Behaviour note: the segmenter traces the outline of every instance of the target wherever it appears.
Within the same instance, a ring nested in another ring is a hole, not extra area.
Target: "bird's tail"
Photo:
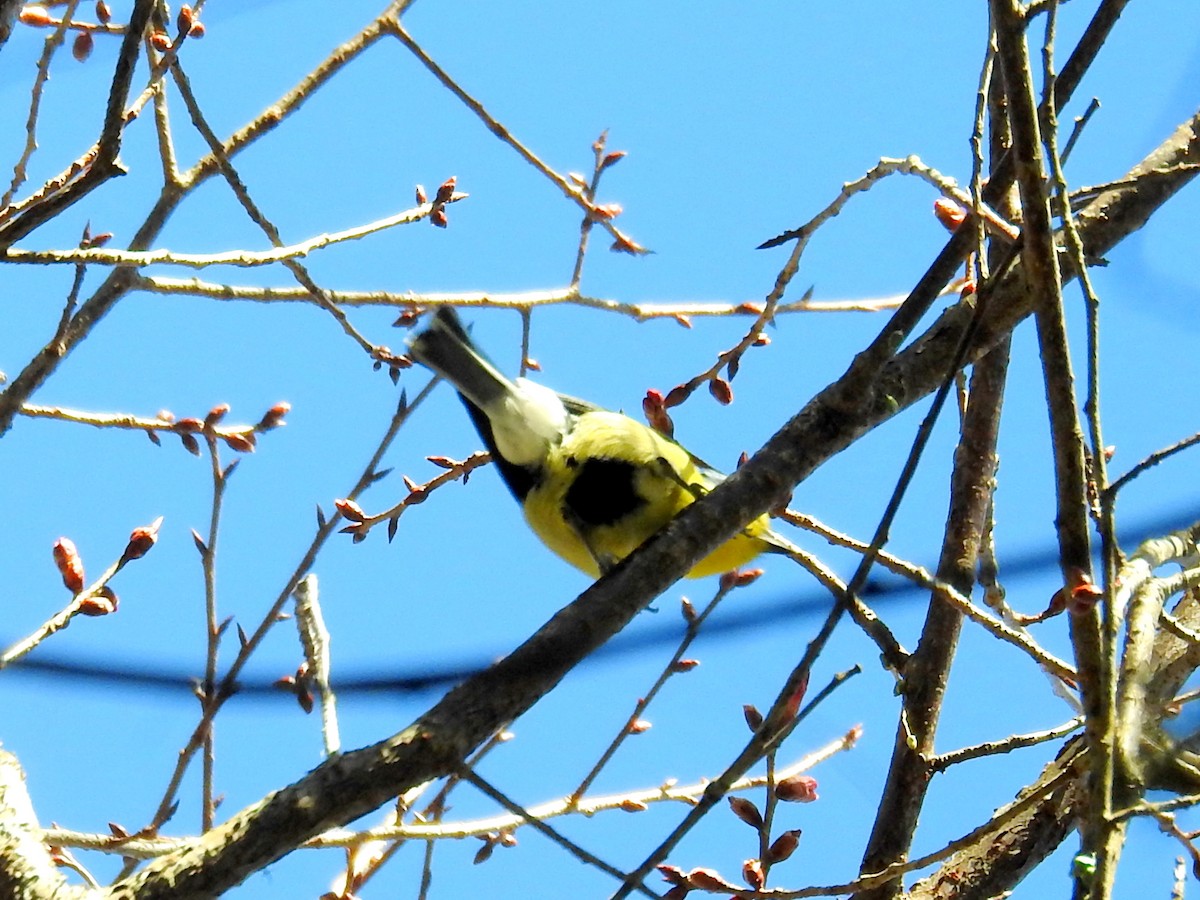
[[[412,338],[408,346],[410,356],[451,382],[465,401],[475,423],[492,451],[507,463],[518,466],[535,467],[542,464],[550,447],[560,442],[568,426],[569,414],[561,399],[552,390],[522,378],[514,382],[505,377],[475,348],[451,307],[438,308],[429,327]]]
[[[408,344],[408,352],[411,357],[449,381],[475,406],[484,411],[494,410],[504,399],[516,391],[516,386],[478,352],[452,307],[443,306],[438,308],[430,325],[411,339]]]

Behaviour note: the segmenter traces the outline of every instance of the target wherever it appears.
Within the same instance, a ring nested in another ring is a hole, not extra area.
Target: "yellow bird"
[[[499,372],[474,346],[452,307],[439,307],[428,327],[409,340],[408,355],[453,384],[512,494],[522,506],[527,523],[546,546],[563,559],[594,578],[608,570],[664,526],[685,507],[725,478],[671,439],[623,414],[607,411],[520,377],[512,381]],[[693,578],[735,570],[763,552],[794,553],[798,549],[771,529],[765,514],[698,562],[686,576]]]

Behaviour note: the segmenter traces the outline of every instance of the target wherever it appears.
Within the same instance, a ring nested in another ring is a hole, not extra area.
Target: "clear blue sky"
[[[974,97],[985,35],[984,4],[944,0],[914,8],[856,0],[834,4],[478,4],[420,0],[405,22],[429,53],[552,167],[587,172],[598,133],[630,155],[606,175],[599,199],[623,204],[619,225],[655,252],[644,259],[609,253],[597,238],[583,278],[586,294],[629,302],[762,300],[787,252],[754,250],[762,240],[806,220],[881,157],[913,154],[966,184]],[[269,140],[234,161],[253,196],[289,242],[371,221],[412,206],[415,183],[432,188],[452,174],[471,198],[450,208],[449,230],[414,224],[316,253],[306,261],[319,283],[336,289],[501,292],[565,286],[573,264],[580,212],[433,80],[398,42],[383,39]],[[315,529],[313,509],[347,493],[394,408],[396,389],[322,311],[296,305],[252,305],[139,294],[126,298],[33,400],[88,410],[197,415],[227,401],[231,420],[252,421],[279,399],[294,405],[287,428],[265,436],[231,479],[219,552],[219,609],[250,629],[273,600]],[[118,616],[75,624],[44,648],[55,657],[200,674],[203,664],[203,585],[189,529],[207,530],[210,490],[206,465],[169,440],[159,449],[140,435],[22,419],[0,445],[5,509],[0,565],[6,584],[1,645],[29,631],[66,600],[49,556],[54,539],[70,535],[95,574],[120,552],[130,528],[166,516],[159,547],[113,582],[123,601]],[[494,472],[484,471],[405,515],[395,540],[333,541],[315,567],[332,636],[335,675],[411,673],[501,656],[588,585],[532,538]],[[197,712],[191,695],[3,673],[4,746],[21,756],[42,822],[102,832],[110,820],[135,829],[151,816]],[[1093,274],[1104,303],[1105,425],[1115,473],[1196,429],[1195,344],[1197,192],[1191,189]],[[596,786],[603,793],[716,775],[744,743],[743,703],[768,704],[812,633],[826,602],[809,578],[774,560],[765,578],[727,601],[725,620],[742,617],[752,626],[700,640],[701,667],[676,679],[648,715],[655,727],[627,744]],[[816,669],[815,684],[858,662],[865,668],[790,739],[787,762],[863,723],[860,747],[819,767],[820,802],[781,809],[779,827],[805,829],[800,851],[771,880],[789,888],[852,878],[880,791],[899,707],[872,645],[845,624]],[[1101,100],[1067,172],[1076,186],[1118,178],[1194,110],[1200,67],[1200,6],[1181,0],[1133,3],[1065,121],[1095,95]],[[382,8],[382,1],[210,2],[205,40],[188,44],[182,59],[214,129],[225,136],[273,101]],[[648,387],[664,391],[701,370],[743,334],[745,319],[697,320],[693,329],[565,307],[534,314],[532,352],[550,386],[636,415]],[[715,465],[729,469],[843,370],[884,320],[859,313],[788,316],[744,361],[729,408],[700,393],[674,415],[678,438]],[[586,663],[513,728],[517,739],[493,755],[482,773],[514,798],[531,805],[570,792],[672,651],[660,643]],[[944,241],[928,185],[896,177],[854,202],[813,240],[789,298],[848,299],[906,293]],[[1032,328],[1017,333],[997,499],[1001,566],[1034,556],[1044,564],[1006,579],[1010,602],[1027,612],[1042,608],[1055,587],[1051,458]],[[939,743],[941,750],[1058,724],[1073,715],[1030,662],[967,626]],[[234,699],[218,719],[217,781],[227,815],[321,762],[319,725],[282,696]],[[524,828],[520,846],[473,868],[474,840],[437,848],[432,897],[605,897],[612,883]],[[861,538],[874,530],[923,407],[897,418],[824,467],[797,491],[793,505]],[[91,142],[117,44],[101,39],[87,64],[59,59],[46,95],[31,182],[50,177]],[[87,219],[122,247],[140,221],[159,177],[150,115],[132,126],[121,155],[131,171],[20,244],[31,249],[73,244]],[[938,778],[915,847],[929,851],[972,828],[1034,777],[1052,749],[1041,747]],[[69,268],[0,268],[0,369],[12,376],[51,335],[72,276]],[[400,472],[420,482],[436,474],[426,455],[463,457],[480,446],[452,392],[441,387],[406,426],[385,462],[397,471],[360,501],[372,513],[400,499]],[[216,179],[180,208],[154,246],[195,253],[268,246]],[[924,566],[936,562],[954,425],[940,424],[890,547]],[[555,824],[614,865],[635,866],[683,814],[669,806]],[[1123,496],[1126,527],[1183,524],[1198,506],[1195,459],[1183,456],[1150,473]],[[437,693],[345,695],[340,705],[343,743],[359,747],[399,730],[436,699]],[[21,29],[0,56],[0,157],[18,154],[40,34]],[[753,832],[719,809],[670,858],[680,867],[713,866],[732,879],[757,848]],[[300,852],[253,878],[233,897],[319,896],[340,862],[336,854]],[[1144,822],[1133,828],[1122,885],[1166,896],[1175,847]],[[506,370],[519,362],[519,316],[468,311],[477,339]],[[630,626],[634,636],[676,625],[679,596],[706,603],[712,580],[678,585]],[[246,679],[264,683],[294,669],[301,656],[287,624],[269,639]],[[410,846],[363,896],[415,896],[421,852]],[[922,597],[908,593],[879,608],[902,642],[913,645],[924,614]],[[1063,895],[1073,840],[1015,896]],[[352,319],[372,341],[402,347],[394,310],[357,310]],[[204,280],[291,286],[282,270],[203,270]],[[199,783],[192,777],[168,833],[195,833]],[[180,160],[189,165],[202,147],[173,96]],[[1082,27],[1091,3],[1062,8],[1060,59]],[[485,814],[490,804],[468,790],[455,795],[452,819]],[[1053,651],[1069,653],[1061,619],[1036,632]],[[427,378],[413,369],[401,381],[413,397]],[[1070,294],[1077,343],[1082,304]],[[851,560],[827,556],[846,575]]]

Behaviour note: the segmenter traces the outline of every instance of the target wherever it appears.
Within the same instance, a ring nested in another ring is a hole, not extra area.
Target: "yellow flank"
[[[615,563],[626,556],[695,500],[695,493],[683,485],[697,485],[701,494],[715,485],[686,450],[646,426],[622,414],[604,411],[589,411],[580,415],[561,442],[548,450],[539,484],[524,499],[524,514],[532,530],[557,555],[594,578],[602,574],[596,557]],[[634,464],[633,491],[645,502],[637,510],[611,524],[588,526],[585,545],[578,528],[564,518],[567,495],[583,460],[608,458]],[[691,579],[737,569],[772,547],[770,526],[764,515],[700,561],[686,575]],[[660,460],[665,460],[674,471],[673,475]]]

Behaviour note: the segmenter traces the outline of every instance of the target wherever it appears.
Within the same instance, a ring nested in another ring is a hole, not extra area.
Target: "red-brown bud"
[[[647,810],[649,808],[647,804],[641,801],[635,799],[627,798],[620,803],[619,808],[628,812],[639,812]]]
[[[55,564],[62,578],[64,585],[73,595],[78,593],[84,588],[84,567],[81,559],[73,542],[69,538],[60,537],[53,546],[53,556]]]
[[[805,672],[801,678],[800,682],[788,697],[785,709],[785,714],[789,719],[795,717],[798,713],[802,702],[806,694],[809,681],[809,673]]]
[[[183,4],[179,9],[176,22],[179,32],[187,32],[194,20],[194,15],[192,7],[187,4]]]
[[[748,885],[755,890],[760,890],[765,886],[766,880],[761,861],[757,859],[748,859],[743,862],[742,874],[743,878]]]
[[[722,405],[728,405],[732,403],[733,399],[733,395],[732,388],[729,382],[722,378],[718,377],[713,377],[709,382],[709,393]]]
[[[676,661],[672,667],[673,671],[678,672],[685,672],[690,671],[700,665],[700,660],[693,658],[684,658]]]
[[[615,164],[627,155],[627,151],[620,150],[607,153],[602,160],[600,164],[600,169],[603,170]]]
[[[934,202],[933,209],[935,217],[948,231],[953,232],[966,220],[966,211],[957,203],[945,197],[940,197]]]
[[[1067,602],[1068,611],[1074,615],[1082,615],[1090,612],[1104,597],[1104,591],[1092,582],[1089,575],[1080,569],[1073,569],[1071,573],[1071,580]]]
[[[230,405],[224,402],[213,407],[206,416],[203,423],[205,430],[210,429],[216,425],[227,415],[230,410]]]
[[[724,591],[747,586],[751,584],[764,574],[764,570],[760,568],[738,569],[721,574],[719,581],[719,587]]]
[[[744,587],[749,585],[756,581],[764,574],[764,570],[760,568],[752,568],[748,569],[742,569],[736,570],[736,587]]]
[[[335,506],[345,519],[352,522],[361,523],[366,519],[366,514],[355,501],[348,499],[336,499]]]
[[[94,39],[92,33],[85,31],[77,34],[72,43],[72,54],[75,60],[79,62],[84,62],[89,58],[94,47]]]
[[[818,783],[814,777],[806,775],[794,775],[776,784],[775,793],[778,800],[790,802],[815,802],[818,798],[817,789]]]
[[[312,691],[307,689],[298,687],[296,694],[297,703],[305,714],[311,714],[314,708],[315,699]]]
[[[758,808],[753,802],[746,798],[738,796],[728,796],[727,800],[733,813],[742,821],[754,828],[760,828],[764,821]]]
[[[665,410],[665,401],[657,390],[652,389],[647,391],[643,401],[643,413],[651,427],[660,433],[669,437],[673,435],[673,422]]]
[[[766,858],[772,865],[787,860],[797,849],[801,832],[800,828],[784,832],[770,846]]]
[[[221,436],[224,442],[232,449],[238,452],[249,453],[254,452],[256,444],[256,436],[252,433],[233,433]]]
[[[158,533],[164,517],[160,516],[149,525],[137,527],[131,533],[129,540],[121,558],[125,562],[141,558],[153,547],[156,542]]]
[[[312,678],[306,661],[298,667],[295,674],[282,676],[273,683],[275,687],[292,693],[296,698],[298,704],[306,714],[311,713],[314,707],[314,698],[312,690]]]
[[[161,52],[165,52],[171,49],[172,45],[171,38],[165,32],[157,31],[150,36],[150,42],[153,47]]]
[[[1043,621],[1066,610],[1075,615],[1087,614],[1103,597],[1103,591],[1091,581],[1090,574],[1078,567],[1072,567],[1068,573],[1067,584],[1056,591],[1052,596],[1046,609],[1041,613],[1031,617],[1023,617],[1026,623]]]
[[[648,720],[640,719],[635,719],[628,725],[628,734],[635,735],[644,733],[652,728],[652,724]]]
[[[79,612],[85,615],[96,617],[115,613],[119,605],[118,597],[108,586],[102,586],[91,595],[81,600],[79,606]]]
[[[623,235],[619,235],[610,247],[610,251],[615,252],[620,252],[632,254],[638,254],[646,252],[644,247],[631,240]]]
[[[676,386],[670,390],[662,401],[662,405],[667,408],[671,408],[679,405],[684,402],[691,393],[686,385],[681,384]]]
[[[439,186],[434,199],[434,203],[441,204],[449,202],[453,196],[456,185],[456,176],[451,176]]]
[[[757,731],[761,726],[763,721],[763,717],[760,711],[752,704],[745,704],[743,707],[743,713],[746,722],[751,731]]]
[[[489,839],[485,838],[485,842],[480,847],[477,851],[473,859],[473,864],[478,865],[488,860],[494,851],[495,847],[495,842]]]
[[[279,427],[286,424],[284,418],[291,410],[291,404],[285,401],[281,401],[270,408],[263,416],[258,425],[258,428],[265,431]]]
[[[414,306],[401,312],[393,323],[393,327],[411,328],[418,322],[420,317],[424,311],[421,307]]]
[[[431,223],[435,226],[441,228],[446,228],[448,225],[448,217],[443,208],[438,207],[432,211],[429,218]]]
[[[691,887],[703,890],[716,891],[736,891],[737,887],[721,877],[716,870],[705,868],[695,868],[687,873],[687,882]]]
[[[98,0],[95,4],[95,14],[98,21],[102,24],[108,24],[111,20],[112,16],[110,7],[105,0]]]

